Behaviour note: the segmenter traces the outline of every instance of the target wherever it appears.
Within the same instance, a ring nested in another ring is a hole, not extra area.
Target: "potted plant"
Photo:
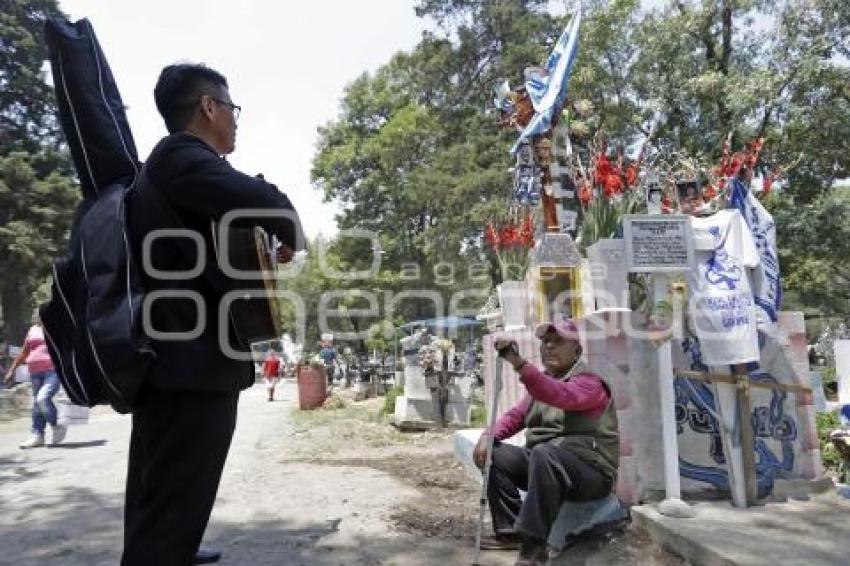
[[[305,353],[296,367],[296,380],[298,389],[299,403],[300,410],[307,410],[316,408],[322,405],[327,396],[327,376],[324,364],[318,353]]]

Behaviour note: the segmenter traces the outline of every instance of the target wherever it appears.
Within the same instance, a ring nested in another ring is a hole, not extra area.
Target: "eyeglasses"
[[[233,104],[233,103],[213,97],[209,97],[214,101],[227,106],[230,108],[233,114],[234,120],[238,120],[241,112],[241,106]]]

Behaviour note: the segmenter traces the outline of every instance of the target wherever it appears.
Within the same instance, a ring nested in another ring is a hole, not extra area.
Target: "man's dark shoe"
[[[497,534],[493,535],[484,535],[481,539],[481,550],[503,550],[514,551],[520,549],[522,540],[520,536],[515,534]]]
[[[524,537],[522,543],[518,557],[514,566],[545,566],[549,564],[549,549],[545,540],[528,537]]]
[[[195,557],[194,564],[209,564],[219,562],[222,552],[214,548],[203,545],[201,545],[198,550]]]

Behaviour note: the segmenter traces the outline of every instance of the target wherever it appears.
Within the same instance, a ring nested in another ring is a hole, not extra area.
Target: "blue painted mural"
[[[720,490],[729,490],[729,483],[718,415],[712,386],[704,382],[677,376],[674,385],[675,390],[677,431],[679,435],[697,434],[707,436],[707,459],[712,464],[693,462],[680,457],[680,472],[683,477],[707,483]],[[751,416],[755,439],[756,468],[759,498],[771,493],[776,478],[789,476],[794,466],[794,442],[797,437],[797,424],[792,415],[786,413],[785,402],[789,393],[776,390],[765,390],[765,395],[754,396]],[[682,347],[692,371],[708,372],[708,368],[702,362],[698,340],[690,335],[682,341]],[[748,371],[751,382],[778,382],[772,375],[752,364]],[[770,396],[766,405],[755,405],[757,398],[763,399]],[[764,337],[760,334],[759,338],[762,342]]]

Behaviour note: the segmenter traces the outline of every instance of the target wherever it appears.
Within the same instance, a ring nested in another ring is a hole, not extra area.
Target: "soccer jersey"
[[[688,284],[690,294],[689,309],[691,325],[700,341],[703,362],[708,365],[721,365],[745,363],[759,359],[755,306],[747,269],[759,265],[759,255],[751,234],[738,210],[727,209],[708,217],[691,217],[694,236],[697,241],[707,239],[713,240],[713,249],[696,249],[694,255],[697,266],[689,273]]]

